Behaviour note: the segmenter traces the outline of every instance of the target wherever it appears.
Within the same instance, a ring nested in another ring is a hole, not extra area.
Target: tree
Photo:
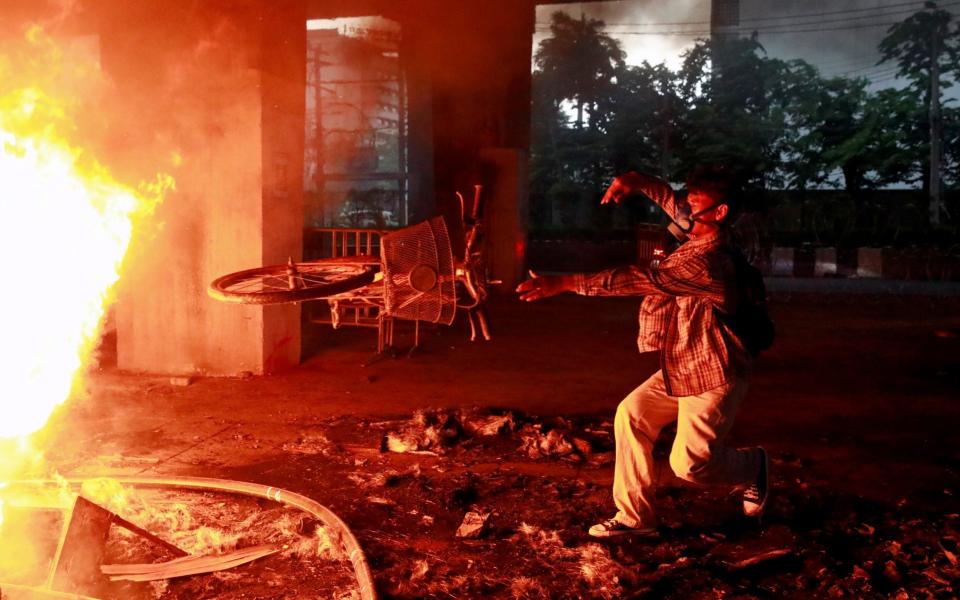
[[[763,188],[775,174],[782,159],[787,106],[785,62],[762,56],[764,51],[755,36],[750,38],[722,38],[700,41],[685,54],[678,87],[685,104],[685,115],[679,120],[680,136],[680,170],[684,172],[697,163],[716,162],[726,164]]]
[[[864,180],[866,187],[878,187],[891,184],[916,182],[922,178],[923,161],[915,150],[922,145],[925,137],[923,107],[911,90],[900,90],[889,88],[868,96],[865,109],[864,127],[861,132],[849,141],[846,146],[838,148],[833,155],[842,161],[844,154],[857,152],[864,157],[862,161],[866,173]]]
[[[555,12],[552,16],[550,28],[552,36],[541,42],[534,56],[535,69],[542,74],[541,81],[543,91],[559,105],[564,101],[572,101],[576,110],[576,129],[584,127],[584,111],[590,112],[591,120],[596,116],[596,108],[601,99],[612,91],[617,73],[624,68],[625,54],[617,41],[602,33],[604,22],[582,16],[578,21],[561,12]]]
[[[828,179],[828,174],[822,158],[822,133],[818,128],[819,120],[816,116],[820,106],[822,81],[816,68],[802,60],[787,61],[784,71],[786,98],[784,121],[783,160],[781,164],[784,185],[805,192],[809,187],[824,184]]]
[[[872,187],[872,181],[869,177],[871,169],[875,167],[874,161],[877,157],[875,145],[879,116],[878,112],[867,107],[869,96],[867,89],[868,81],[864,78],[848,79],[840,76],[821,81],[818,97],[819,102],[813,114],[812,128],[819,141],[824,177],[828,177],[834,170],[840,170],[843,176],[845,190],[855,198],[864,187]]]
[[[930,225],[939,226],[942,205],[941,192],[942,170],[940,166],[942,133],[940,89],[951,85],[950,81],[942,78],[943,73],[957,75],[960,71],[960,44],[957,29],[951,29],[952,15],[947,11],[938,8],[935,2],[926,2],[924,9],[915,13],[903,21],[892,26],[879,46],[882,56],[880,63],[896,59],[899,75],[910,80],[912,88],[922,97],[928,118],[929,129],[928,146],[929,153],[928,166],[924,178],[924,189],[928,191],[930,198]]]
[[[558,222],[564,225],[585,224],[610,211],[599,213],[591,200],[609,172],[604,159],[607,146],[603,124],[610,118],[604,111],[612,104],[611,97],[617,90],[617,76],[624,71],[624,54],[618,42],[602,33],[603,22],[582,17],[578,21],[561,12],[553,13],[551,27],[552,37],[542,40],[534,56],[531,170],[531,208],[535,222]],[[573,127],[568,126],[569,120],[564,110],[567,103],[572,103],[576,113]]]
[[[676,75],[663,64],[652,66],[646,61],[640,65],[627,67],[618,74],[616,87],[607,104],[600,106],[600,112],[604,117],[599,126],[606,133],[607,143],[605,160],[612,175],[632,169],[658,174],[668,179],[674,171],[675,132],[678,120],[683,112],[683,105],[676,83]]]
[[[945,107],[943,116],[944,132],[944,178],[946,185],[956,188],[960,185],[960,109],[953,107]]]

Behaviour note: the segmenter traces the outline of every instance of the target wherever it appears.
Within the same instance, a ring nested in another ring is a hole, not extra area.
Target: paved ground
[[[254,434],[265,440],[251,457],[225,452],[219,462],[233,468],[277,450],[272,447],[309,420],[345,414],[379,419],[404,417],[424,407],[487,406],[515,408],[535,415],[612,414],[619,399],[656,368],[655,356],[635,353],[635,300],[562,297],[533,306],[502,300],[491,308],[495,339],[491,342],[467,342],[464,322],[427,331],[421,351],[410,358],[387,359],[366,367],[361,365],[372,356],[374,337],[372,330],[332,330],[318,326],[309,328],[305,363],[287,374],[243,379],[201,379],[184,388],[172,384],[168,378],[122,374],[108,368],[91,376],[90,397],[69,402],[50,428],[66,473],[96,456],[141,454],[155,462],[147,471],[172,472],[194,468],[194,456],[214,453],[235,434]],[[935,477],[957,460],[960,375],[960,298],[926,296],[810,295],[794,293],[784,300],[775,296],[772,310],[778,326],[778,342],[759,362],[752,391],[732,435],[739,444],[758,443],[832,462],[842,485],[871,481],[864,492],[906,494],[913,485],[939,487]]]
[[[635,351],[637,300],[561,297],[530,306],[504,298],[490,308],[495,339],[488,343],[466,341],[465,323],[427,330],[421,351],[409,358],[387,359],[365,367],[375,344],[372,330],[309,329],[306,360],[299,369],[282,375],[241,379],[201,379],[186,387],[173,385],[168,378],[122,374],[108,366],[88,379],[88,397],[73,399],[57,414],[47,432],[48,457],[63,475],[122,473],[201,475],[246,479],[303,492],[341,513],[375,557],[375,569],[391,569],[386,547],[405,543],[382,535],[362,500],[369,491],[330,484],[320,466],[299,467],[303,439],[343,417],[362,424],[409,418],[416,409],[475,406],[510,408],[532,416],[610,419],[619,399],[656,368],[656,358]],[[732,444],[762,444],[772,451],[781,485],[791,488],[790,503],[802,505],[806,481],[817,481],[818,494],[835,493],[913,515],[955,514],[960,452],[960,298],[953,296],[790,293],[774,296],[772,309],[780,333],[776,344],[757,364],[755,381],[732,434]],[[530,490],[538,489],[538,482],[576,477],[595,484],[596,512],[608,511],[609,465],[582,472],[564,461],[514,461]],[[378,458],[379,433],[340,432],[357,461],[393,471],[406,463],[403,454]],[[398,597],[413,597],[425,591],[406,592],[391,579],[378,582]],[[463,511],[442,520],[441,535],[451,537]],[[511,461],[515,449],[507,445],[501,458],[486,453],[483,461]],[[579,532],[579,515],[570,515],[565,528]],[[536,511],[528,511],[523,518],[536,519]],[[467,468],[483,474],[482,464]]]

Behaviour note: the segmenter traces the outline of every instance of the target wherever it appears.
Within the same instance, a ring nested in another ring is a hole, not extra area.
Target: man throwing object
[[[734,315],[743,300],[725,226],[738,199],[730,174],[718,168],[705,167],[694,170],[687,180],[687,205],[679,202],[670,186],[659,179],[633,172],[617,177],[605,193],[601,203],[617,202],[639,192],[648,197],[666,212],[687,241],[654,268],[622,267],[596,273],[533,277],[517,286],[521,301],[533,301],[567,292],[596,296],[645,296],[640,309],[639,350],[661,352],[661,368],[620,402],[614,421],[616,456],[612,497],[618,510],[613,517],[589,528],[591,537],[656,536],[656,519],[653,505],[654,477],[652,449],[661,429],[676,419],[677,431],[668,462],[679,478],[700,484],[719,484],[743,488],[743,510],[747,516],[760,517],[768,498],[768,456],[764,448],[734,449],[722,445],[748,388],[752,358],[743,341],[734,332],[725,316]]]

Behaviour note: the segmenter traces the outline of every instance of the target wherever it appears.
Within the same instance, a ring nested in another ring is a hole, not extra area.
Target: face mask
[[[693,228],[694,223],[698,222],[703,223],[708,222],[701,219],[702,216],[717,209],[723,202],[712,205],[695,213],[688,215],[689,209],[689,205],[684,205],[674,221],[673,219],[666,229],[680,242],[685,242]]]

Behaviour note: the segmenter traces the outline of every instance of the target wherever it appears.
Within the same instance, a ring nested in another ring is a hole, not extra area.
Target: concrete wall
[[[157,210],[150,227],[139,233],[123,275],[117,309],[118,366],[127,370],[164,373],[235,374],[242,371],[267,372],[298,364],[300,348],[299,309],[294,305],[268,308],[222,304],[207,297],[205,288],[213,278],[228,272],[300,257],[302,224],[303,90],[305,52],[304,7],[298,2],[268,3],[258,0],[202,2],[147,0],[133,3],[110,0],[98,4],[102,65],[114,83],[112,106],[117,130],[111,152],[116,157],[138,157],[141,170],[151,157],[173,152],[180,156],[171,170],[178,187]]]

